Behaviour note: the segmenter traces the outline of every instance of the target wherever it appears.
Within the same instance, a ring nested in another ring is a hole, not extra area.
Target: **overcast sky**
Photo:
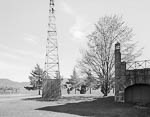
[[[149,54],[150,46],[150,22],[150,0],[55,0],[56,8],[57,27],[58,35],[59,52],[60,64],[60,70],[61,74],[65,77],[69,77],[72,73],[73,68],[76,64],[76,62],[80,56],[80,48],[85,47],[86,41],[86,36],[94,29],[94,25],[100,17],[107,15],[112,15],[116,14],[120,16],[123,16],[123,20],[127,23],[128,26],[133,28],[133,31],[135,35],[133,39],[139,41],[139,46],[144,48],[143,54],[139,59],[150,59],[150,52]],[[44,68],[45,57],[46,47],[46,42],[48,25],[48,20],[49,0],[0,0],[0,78],[7,78],[16,81],[29,81],[28,77],[31,71],[37,63],[41,65],[42,68]]]

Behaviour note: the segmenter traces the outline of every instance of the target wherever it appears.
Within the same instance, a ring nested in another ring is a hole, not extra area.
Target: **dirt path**
[[[1,100],[3,98],[0,98],[0,117],[79,117],[83,116],[92,117],[150,117],[150,113],[149,109],[143,110],[136,109],[133,105],[118,103],[113,102],[113,97],[101,98],[100,98],[93,96],[66,96],[61,99],[57,101],[44,101],[39,97],[32,96],[28,97],[15,97],[15,95],[12,99],[9,98]]]

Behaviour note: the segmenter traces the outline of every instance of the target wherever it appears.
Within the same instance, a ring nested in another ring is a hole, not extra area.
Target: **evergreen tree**
[[[40,91],[42,86],[42,82],[46,74],[46,72],[41,68],[40,67],[37,63],[34,69],[35,70],[32,70],[30,74],[32,75],[29,76],[30,82],[30,83],[33,87],[35,89],[39,89],[39,94],[40,96]]]
[[[79,79],[75,69],[74,67],[73,74],[71,75],[71,79],[67,79],[70,80],[66,83],[69,84],[69,87],[68,87],[70,91],[74,89],[75,89],[75,93],[76,95],[76,91],[80,86],[80,79]]]

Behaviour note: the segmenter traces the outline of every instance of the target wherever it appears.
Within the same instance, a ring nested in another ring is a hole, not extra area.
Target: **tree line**
[[[0,94],[11,94],[18,93],[20,89],[18,88],[10,87],[4,86],[6,87],[0,87]]]

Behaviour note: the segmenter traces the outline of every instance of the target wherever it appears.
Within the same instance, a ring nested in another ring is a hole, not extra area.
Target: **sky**
[[[100,17],[107,15],[113,15],[115,14],[123,17],[123,19],[129,27],[133,28],[133,32],[135,36],[133,38],[134,40],[139,42],[137,47],[144,47],[143,54],[139,59],[141,60],[150,59],[150,54],[149,52],[150,48],[149,44],[150,40],[149,30],[150,24],[150,6],[149,8],[150,0],[55,0],[56,14],[57,37],[58,41],[59,56],[60,64],[60,71],[61,75],[65,78],[69,78],[73,71],[74,67],[77,63],[77,61],[81,56],[80,50],[86,47],[87,38],[85,37],[89,34],[94,30],[94,25]],[[0,78],[6,78],[15,81],[23,82],[24,81],[29,81],[28,77],[32,69],[38,64],[44,69],[45,58],[46,50],[46,44],[48,24],[48,20],[49,0],[0,0]]]

